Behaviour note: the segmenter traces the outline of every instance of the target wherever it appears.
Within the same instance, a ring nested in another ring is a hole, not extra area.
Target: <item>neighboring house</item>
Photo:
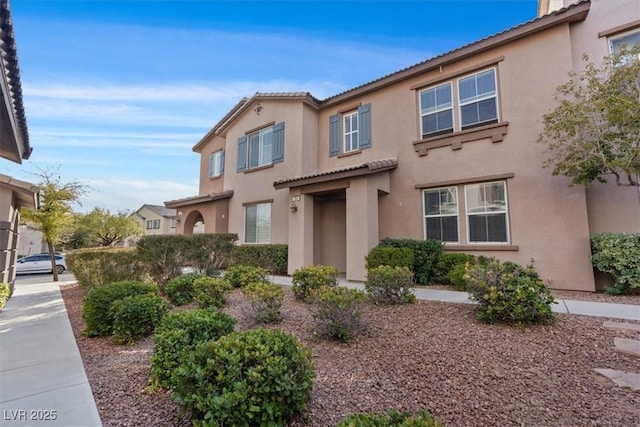
[[[30,145],[25,113],[23,105],[19,66],[12,20],[7,0],[0,0],[0,157],[21,164],[23,159],[28,159],[33,149]],[[15,276],[15,264],[17,257],[18,240],[20,228],[20,209],[38,209],[39,188],[31,184],[0,173],[0,282],[13,283]]]
[[[41,253],[48,253],[48,248],[42,232],[39,230],[31,227],[27,224],[24,223],[20,225],[20,236],[17,249],[17,255],[20,257]]]
[[[160,205],[155,205],[145,204],[130,215],[137,219],[146,236],[148,235],[174,234],[176,229],[176,209],[170,209]]]
[[[536,143],[543,115],[553,109],[555,88],[568,80],[568,73],[583,68],[582,53],[600,60],[625,36],[634,43],[640,30],[640,1],[585,0],[572,5],[540,1],[540,17],[321,101],[306,93],[258,93],[237,103],[192,149],[202,156],[199,195],[165,202],[166,207],[178,209],[177,233],[192,233],[195,222],[204,221],[207,232],[237,232],[241,244],[286,243],[289,247],[288,273],[303,265],[320,264],[335,265],[350,280],[362,281],[366,276],[364,256],[384,237],[443,240],[446,251],[493,256],[523,264],[533,264],[550,288],[595,291],[594,275],[590,260],[590,234],[603,231],[640,232],[640,204],[637,188],[596,184],[591,190],[569,186],[569,181],[542,168],[546,148]]]

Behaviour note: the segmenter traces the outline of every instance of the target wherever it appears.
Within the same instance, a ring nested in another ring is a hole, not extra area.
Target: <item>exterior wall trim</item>
[[[598,38],[607,37],[617,34],[622,33],[640,26],[640,20],[636,20],[631,22],[618,26],[608,29],[598,33]]]
[[[273,203],[274,201],[274,199],[264,199],[260,200],[247,202],[242,203],[242,206],[245,206],[258,204]]]
[[[201,196],[196,196],[180,199],[168,201],[164,202],[165,206],[169,208],[174,208],[188,206],[197,204],[205,202],[219,200],[229,198],[233,196],[234,192],[233,190],[227,190],[220,193],[211,193]]]
[[[441,135],[413,142],[414,148],[419,156],[426,156],[429,150],[447,146],[451,146],[452,150],[457,150],[462,148],[462,144],[487,138],[491,138],[492,143],[502,142],[507,132],[507,128],[510,122],[504,121],[497,123],[448,134]]]
[[[519,251],[519,246],[517,245],[506,244],[502,245],[498,244],[445,244],[443,247],[444,251],[497,251]]]
[[[340,110],[337,111],[337,114],[342,114],[355,110],[362,105],[362,102],[357,102],[359,103],[352,104],[340,109]]]
[[[397,168],[398,164],[397,159],[388,159],[382,161],[366,163],[362,165],[344,169],[323,173],[318,175],[314,175],[283,181],[277,181],[273,184],[275,189],[296,188],[311,184],[315,184],[333,181],[379,173]]]
[[[442,187],[465,184],[470,184],[484,182],[501,180],[514,178],[515,174],[513,172],[500,174],[482,176],[463,179],[459,179],[443,181],[421,184],[416,184],[413,188],[421,190],[425,189]]]
[[[270,163],[265,165],[249,169],[246,169],[242,172],[245,174],[256,172],[274,167],[274,163]]]
[[[425,88],[439,83],[448,80],[454,79],[465,74],[468,74],[481,69],[489,67],[494,66],[500,62],[504,61],[505,57],[504,56],[501,56],[464,68],[460,70],[443,74],[420,83],[414,85],[409,88],[412,90],[417,90]]]
[[[245,135],[248,135],[258,131],[267,127],[275,125],[276,122],[274,121],[267,123],[249,130],[245,132]]]

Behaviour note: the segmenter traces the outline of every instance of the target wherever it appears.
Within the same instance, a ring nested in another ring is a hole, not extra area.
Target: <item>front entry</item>
[[[346,223],[346,191],[343,189],[338,191],[322,194],[314,194],[314,264],[319,265],[329,265],[337,268],[340,273],[345,273],[347,268],[346,258],[347,254],[347,242],[346,238],[347,234]]]

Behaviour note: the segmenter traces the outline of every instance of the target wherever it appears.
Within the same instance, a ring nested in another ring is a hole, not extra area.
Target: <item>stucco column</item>
[[[313,196],[300,194],[299,191],[289,191],[289,203],[295,205],[295,210],[290,209],[289,213],[288,232],[288,274],[291,275],[298,267],[313,265],[314,257],[314,200]]]
[[[346,245],[347,259],[347,280],[360,281],[366,280],[365,257],[371,249],[379,243],[378,204],[379,191],[389,193],[390,184],[389,173],[385,172],[379,174],[352,180],[346,191],[346,219],[347,241]]]

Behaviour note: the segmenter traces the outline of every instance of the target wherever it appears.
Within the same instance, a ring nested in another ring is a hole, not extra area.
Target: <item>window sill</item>
[[[426,156],[429,150],[447,146],[451,146],[451,150],[457,150],[462,148],[462,144],[465,143],[490,138],[492,143],[502,142],[506,134],[509,122],[500,122],[465,130],[432,137],[413,142],[414,148],[419,156]]]
[[[501,244],[497,244],[445,244],[443,248],[445,252],[446,251],[510,251],[519,251],[519,245]]]
[[[250,169],[245,170],[244,173],[245,174],[251,173],[259,171],[270,168],[271,168],[275,165],[272,163],[265,165],[258,167],[257,167]]]
[[[356,150],[340,153],[337,155],[337,158],[347,157],[350,156],[358,154],[359,154],[363,151],[360,149]]]
[[[222,178],[223,175],[222,174],[218,174],[220,175],[210,176],[209,178],[211,181],[216,180]]]

